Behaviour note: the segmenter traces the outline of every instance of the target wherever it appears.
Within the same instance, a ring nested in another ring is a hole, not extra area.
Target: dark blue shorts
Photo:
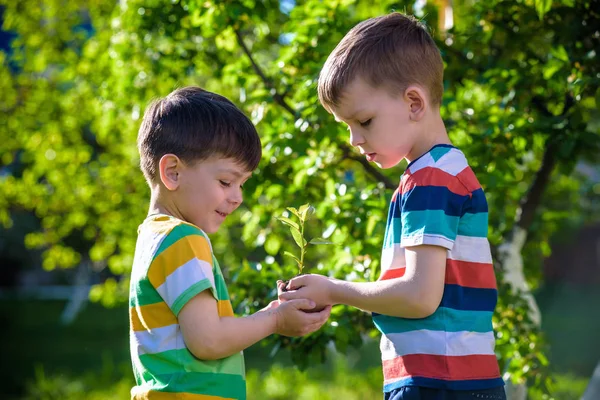
[[[413,386],[405,386],[384,394],[384,400],[506,400],[506,395],[503,386],[495,388],[482,390],[471,390],[459,391]]]

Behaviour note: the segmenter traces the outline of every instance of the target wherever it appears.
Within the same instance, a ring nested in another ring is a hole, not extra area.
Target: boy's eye
[[[226,182],[226,181],[221,180],[218,182],[220,182],[222,186],[226,187],[230,187],[231,185],[231,183],[230,182]]]
[[[372,120],[373,119],[368,119],[368,120],[361,122],[358,123],[361,125],[361,127],[365,127],[369,126]]]

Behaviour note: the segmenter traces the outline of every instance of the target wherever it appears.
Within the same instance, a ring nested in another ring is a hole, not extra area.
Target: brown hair
[[[375,87],[383,87],[393,93],[403,92],[410,84],[419,84],[428,91],[432,105],[440,105],[443,92],[443,62],[438,48],[424,25],[414,17],[395,12],[386,15],[369,19],[358,24],[347,33],[329,56],[320,74],[318,82],[318,92],[319,100],[326,109],[339,105],[343,92],[353,79],[359,77]]]
[[[139,130],[137,142],[140,155],[140,167],[149,183],[156,179],[158,166],[161,157],[166,154],[174,154],[187,164],[204,160],[212,156],[235,159],[249,171],[253,171],[258,165],[262,152],[260,139],[252,122],[228,99],[220,95],[193,86],[176,89],[166,97],[152,102],[146,110]]]

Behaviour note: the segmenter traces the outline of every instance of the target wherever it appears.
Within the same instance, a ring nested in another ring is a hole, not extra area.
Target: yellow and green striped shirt
[[[239,353],[220,360],[199,360],[186,347],[178,321],[178,314],[189,300],[207,288],[217,301],[218,315],[223,316],[234,316],[225,282],[218,263],[213,254],[209,239],[205,233],[196,226],[167,215],[154,215],[147,218],[139,228],[130,286],[130,347],[133,369],[137,385],[131,390],[132,400],[160,400],[164,399],[197,400],[246,399],[246,386],[243,354]]]

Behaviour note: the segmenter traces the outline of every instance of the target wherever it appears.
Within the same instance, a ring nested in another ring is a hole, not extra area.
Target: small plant
[[[298,222],[286,217],[275,217],[280,221],[286,225],[288,225],[293,238],[300,250],[299,257],[289,252],[284,252],[284,255],[291,257],[296,261],[299,271],[298,275],[302,274],[305,266],[304,263],[305,256],[309,245],[332,244],[332,242],[319,237],[313,238],[309,241],[304,237],[305,227],[305,223],[314,215],[315,211],[314,207],[309,204],[304,204],[297,209],[293,207],[287,207],[287,210],[298,219]]]

